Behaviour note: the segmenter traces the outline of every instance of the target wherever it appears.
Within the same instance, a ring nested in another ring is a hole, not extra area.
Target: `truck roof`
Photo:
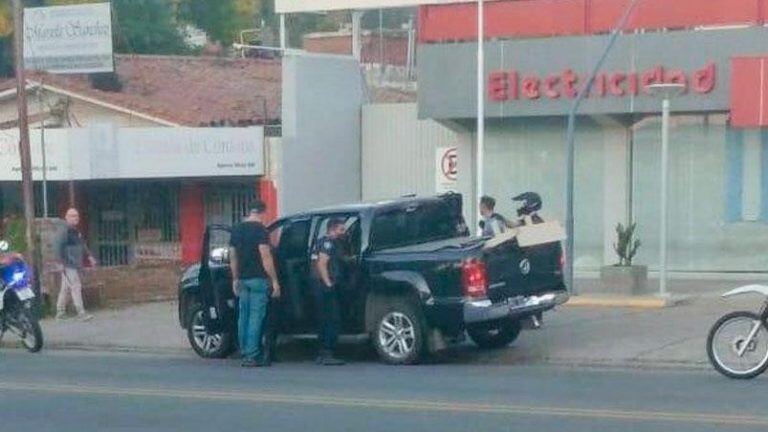
[[[325,207],[296,213],[282,217],[280,220],[290,219],[299,217],[308,217],[316,215],[322,215],[342,213],[361,213],[378,212],[405,207],[416,204],[425,204],[441,201],[441,196],[405,196],[399,198],[374,202],[346,204]]]

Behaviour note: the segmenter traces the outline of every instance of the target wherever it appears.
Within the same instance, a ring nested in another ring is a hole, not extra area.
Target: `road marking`
[[[122,397],[149,397],[215,401],[226,401],[336,407],[389,410],[452,412],[483,414],[571,417],[610,420],[621,420],[645,422],[664,422],[751,426],[768,426],[768,417],[686,412],[632,411],[516,405],[510,404],[482,404],[458,402],[417,400],[400,400],[349,398],[319,396],[245,392],[197,390],[183,390],[140,388],[125,388],[79,385],[0,382],[0,390],[9,391],[109,396]]]

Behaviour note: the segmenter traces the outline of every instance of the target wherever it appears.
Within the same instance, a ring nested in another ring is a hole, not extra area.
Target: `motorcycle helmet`
[[[518,208],[517,213],[519,217],[530,215],[542,209],[542,202],[541,198],[537,193],[533,192],[526,192],[514,197],[512,201],[522,202],[522,206]]]

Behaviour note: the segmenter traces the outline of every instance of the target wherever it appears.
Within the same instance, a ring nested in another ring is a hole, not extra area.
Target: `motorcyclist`
[[[495,211],[496,200],[489,196],[482,196],[480,202],[480,212],[482,219],[480,223],[481,235],[484,237],[492,237],[505,232],[509,227],[509,222],[501,215]]]

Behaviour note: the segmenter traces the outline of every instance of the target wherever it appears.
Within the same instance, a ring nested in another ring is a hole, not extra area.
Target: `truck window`
[[[466,236],[467,230],[462,217],[456,215],[446,204],[428,204],[410,208],[402,208],[379,214],[374,219],[371,234],[371,248],[377,250],[412,245],[434,241]]]
[[[272,233],[274,245],[276,248],[278,257],[282,259],[293,259],[306,257],[311,224],[311,219],[288,222],[280,226]]]
[[[342,243],[344,249],[342,253],[346,256],[354,256],[358,255],[361,247],[361,232],[360,219],[358,215],[340,214],[322,218],[318,224],[315,242],[320,238],[326,235],[327,231],[327,225],[331,218],[337,218],[345,221],[346,237]]]

